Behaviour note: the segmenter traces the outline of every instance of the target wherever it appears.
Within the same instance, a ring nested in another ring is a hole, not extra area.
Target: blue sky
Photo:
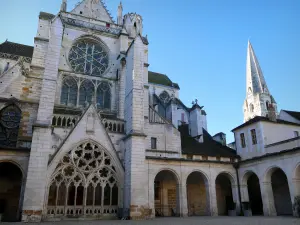
[[[167,74],[173,81],[179,83],[181,88],[180,97],[184,103],[189,106],[196,97],[207,112],[208,131],[212,134],[222,131],[226,133],[228,141],[233,141],[233,136],[230,130],[243,122],[243,114],[242,107],[245,96],[246,60],[247,41],[250,38],[266,79],[269,89],[277,101],[279,109],[300,110],[299,100],[300,66],[300,0],[175,0],[122,0],[124,12],[136,12],[143,16],[144,22],[144,35],[148,34],[150,70]],[[0,15],[0,42],[8,40],[33,46],[33,39],[36,33],[39,12],[44,11],[56,14],[60,7],[61,0],[1,0]],[[117,7],[119,0],[105,0],[107,6],[114,18],[116,17]],[[68,0],[68,10],[72,9],[78,0]]]

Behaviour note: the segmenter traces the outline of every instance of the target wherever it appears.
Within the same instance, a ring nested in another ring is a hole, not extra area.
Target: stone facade
[[[41,12],[34,47],[23,46],[23,52],[18,52],[19,44],[5,42],[0,47],[0,92],[1,140],[0,163],[11,163],[22,172],[17,218],[27,222],[38,222],[42,220],[129,218],[136,220],[153,218],[159,216],[227,215],[229,210],[234,210],[239,214],[246,210],[245,204],[250,201],[253,173],[257,176],[261,192],[261,205],[264,215],[291,214],[285,208],[291,207],[294,197],[298,195],[299,151],[295,148],[299,141],[291,136],[295,130],[300,132],[299,125],[292,122],[288,124],[265,121],[243,125],[235,129],[236,151],[226,147],[226,139],[223,133],[211,138],[207,131],[206,113],[196,100],[190,108],[179,100],[179,86],[171,81],[166,75],[150,72],[148,59],[149,43],[143,32],[143,18],[134,12],[123,15],[123,5],[118,6],[118,20],[116,24],[101,1],[84,0],[70,12],[66,12],[67,1],[63,0],[60,12],[56,15]],[[255,86],[259,94],[248,96],[246,101],[266,105],[265,98],[275,107],[275,102],[265,87],[263,91]],[[252,71],[257,60],[250,45]],[[246,148],[241,145],[239,135],[245,133]],[[4,141],[8,142],[17,137],[15,145],[1,146]],[[283,183],[272,184],[273,175],[279,177]],[[252,129],[256,130],[256,145],[252,144]],[[277,195],[288,187],[289,195],[281,197]],[[261,73],[258,85],[266,84]],[[16,126],[3,126],[8,116],[8,121]],[[11,136],[12,129],[18,129],[17,135]],[[277,205],[280,198],[284,205]],[[16,110],[7,114],[12,107]],[[265,115],[259,111],[255,115]],[[4,180],[0,175],[0,182]]]

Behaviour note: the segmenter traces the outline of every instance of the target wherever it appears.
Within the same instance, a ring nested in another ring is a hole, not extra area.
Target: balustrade
[[[52,126],[55,127],[71,128],[75,126],[79,119],[79,116],[65,115],[60,115],[54,114],[52,120]],[[107,119],[105,118],[101,120],[105,128],[108,132],[123,133],[125,132],[125,123],[123,120],[119,120]]]
[[[153,107],[149,106],[149,122],[152,123],[166,124],[170,124],[170,122],[166,119],[160,115],[158,113]]]
[[[53,115],[52,122],[52,126],[57,127],[62,127],[69,128],[74,127],[77,122],[78,122],[79,116],[65,115],[59,115],[55,114],[57,115]]]
[[[124,121],[120,120],[113,120],[107,119],[103,119],[102,122],[106,129],[106,130],[110,132],[123,133],[125,132],[125,126]]]

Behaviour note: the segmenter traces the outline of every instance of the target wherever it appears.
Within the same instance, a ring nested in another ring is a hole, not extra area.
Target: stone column
[[[57,82],[59,60],[62,42],[63,26],[59,16],[51,23],[49,42],[45,64],[42,87],[37,116],[37,120],[34,126],[30,156],[28,168],[27,179],[24,197],[24,203],[23,207],[22,220],[26,222],[41,222],[43,210],[46,204],[44,202],[46,193],[47,179],[47,174],[49,155],[51,152],[51,122],[53,113]]]
[[[294,201],[295,197],[300,195],[300,179],[292,178],[288,178],[288,183],[290,194],[292,204],[294,204]],[[293,214],[294,216],[298,216],[297,212],[293,210]]]
[[[215,179],[212,179],[209,190],[210,198],[210,212],[211,216],[218,216],[217,198],[216,194],[216,190]]]
[[[260,181],[261,192],[262,198],[264,215],[267,216],[277,216],[277,214],[274,202],[273,192],[272,187],[272,183],[270,182],[262,182]]]
[[[188,215],[187,197],[187,191],[186,182],[182,182],[179,186],[178,184],[177,187],[179,191],[179,195],[180,201],[179,200],[180,206],[180,216],[185,217],[189,216]]]
[[[236,204],[236,212],[238,216],[240,212],[240,205],[238,189],[238,185],[232,185],[232,192],[233,200]]]

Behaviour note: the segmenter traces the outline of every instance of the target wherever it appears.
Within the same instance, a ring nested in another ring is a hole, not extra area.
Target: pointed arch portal
[[[86,141],[65,154],[58,164],[52,176],[49,186],[47,213],[47,218],[56,217],[77,217],[85,217],[98,218],[104,216],[116,217],[118,212],[118,207],[120,192],[120,181],[113,161],[109,154],[99,145],[90,141]]]
[[[14,164],[10,162],[0,162],[0,214],[2,214],[2,221],[11,222],[19,221],[20,219],[21,192],[23,175],[19,167]]]

